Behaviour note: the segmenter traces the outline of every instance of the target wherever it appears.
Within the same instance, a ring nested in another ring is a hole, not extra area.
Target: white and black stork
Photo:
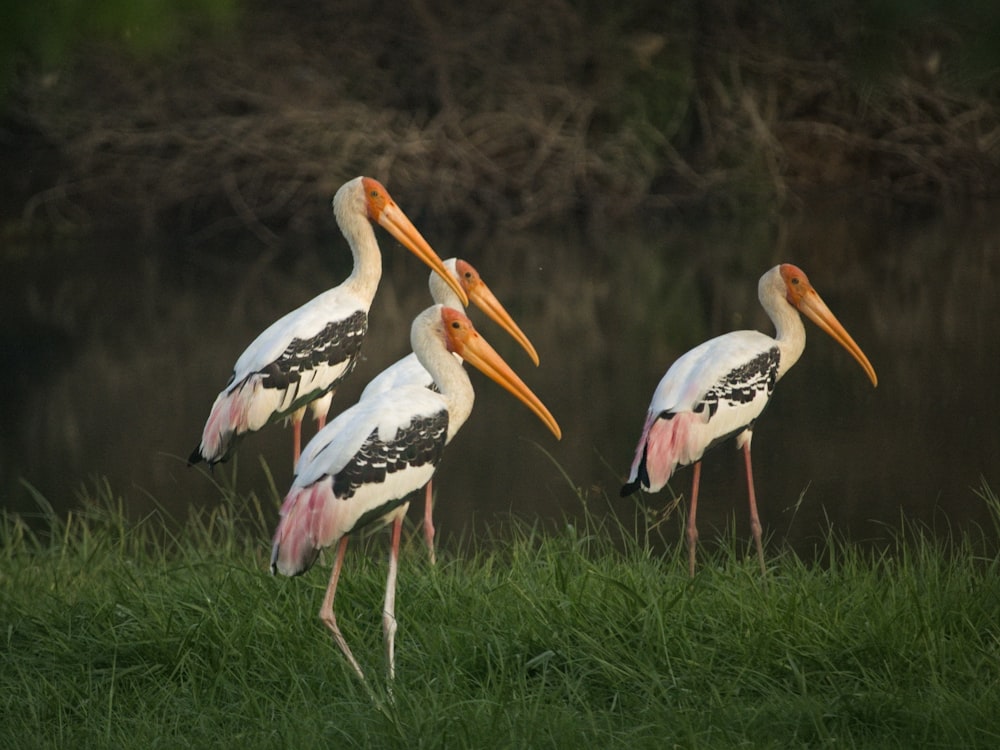
[[[189,456],[189,465],[204,461],[211,465],[229,459],[241,437],[287,416],[293,420],[294,462],[298,461],[301,442],[301,422],[306,406],[318,399],[326,399],[343,379],[354,369],[367,330],[368,313],[381,279],[382,267],[381,255],[371,222],[376,222],[450,284],[456,297],[467,305],[466,294],[444,266],[443,262],[377,180],[361,176],[342,185],[333,199],[333,212],[353,255],[354,268],[348,279],[279,319],[259,335],[239,357],[225,388],[218,394],[204,428],[200,444]],[[330,404],[324,400],[322,414]]]
[[[359,402],[330,421],[304,448],[291,489],[285,497],[273,542],[271,571],[285,575],[298,575],[311,568],[321,549],[338,543],[338,550],[319,615],[357,675],[364,680],[364,674],[337,625],[333,604],[349,535],[377,521],[393,524],[383,622],[389,677],[394,677],[395,589],[401,528],[410,497],[431,479],[445,448],[471,414],[474,398],[472,383],[455,353],[521,400],[559,439],[562,432],[549,411],[474,328],[470,320],[458,310],[436,304],[416,317],[411,329],[411,346],[425,369],[433,376],[437,392],[417,384],[403,385]]]
[[[516,340],[528,354],[535,365],[539,365],[539,357],[533,345],[470,263],[462,259],[451,258],[444,261],[445,266],[465,291],[470,301]],[[431,388],[435,387],[433,377],[421,364],[416,354],[411,352],[384,370],[369,382],[359,398],[365,400],[406,383]],[[436,559],[434,539],[436,534],[433,519],[433,481],[429,481],[425,489],[425,497],[423,525],[426,544],[432,564]],[[433,273],[428,277],[431,296],[435,303],[461,310],[461,302],[449,286],[437,274]]]
[[[696,515],[702,455],[710,448],[732,436],[744,453],[749,497],[751,526],[762,573],[766,573],[752,471],[750,448],[754,424],[768,403],[775,385],[800,358],[805,346],[805,330],[799,312],[804,314],[845,348],[859,362],[874,386],[878,379],[868,359],[819,296],[802,270],[792,264],[781,264],[762,275],[758,287],[759,300],[775,326],[776,334],[773,338],[755,330],[734,331],[712,339],[685,353],[671,365],[654,392],[626,484],[621,488],[622,497],[641,489],[652,494],[662,489],[677,467],[695,464],[687,525],[690,576],[695,575]]]

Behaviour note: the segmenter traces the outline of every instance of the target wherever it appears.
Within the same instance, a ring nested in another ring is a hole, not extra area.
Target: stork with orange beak
[[[530,341],[486,284],[477,270],[464,259],[451,258],[444,261],[444,265],[452,274],[467,295],[471,304],[475,305],[516,340],[528,354],[535,365],[539,364],[538,354]],[[434,386],[433,378],[420,362],[416,354],[412,352],[378,374],[365,388],[360,398],[364,400],[405,384],[415,384],[430,388]],[[435,546],[435,527],[433,521],[433,481],[429,481],[425,489],[425,497],[423,527],[426,544],[432,564],[436,561]],[[429,284],[431,296],[435,303],[461,311],[461,302],[449,286],[435,273],[430,273]]]
[[[190,455],[189,466],[203,460],[211,465],[229,459],[241,437],[289,416],[293,424],[293,466],[299,459],[301,440],[301,422],[308,404],[321,399],[322,409],[317,416],[324,422],[331,392],[353,371],[367,330],[368,314],[382,275],[382,259],[372,224],[376,222],[444,279],[462,304],[469,303],[465,292],[444,266],[442,261],[378,181],[367,177],[358,177],[342,185],[332,201],[336,220],[353,253],[354,267],[348,279],[279,319],[265,330],[242,352],[224,389],[218,394],[203,430],[201,442]]]
[[[778,265],[762,275],[758,285],[759,300],[777,329],[774,338],[757,331],[736,331],[714,338],[690,350],[672,364],[655,390],[622,496],[627,496],[640,489],[651,494],[661,490],[678,467],[695,464],[687,527],[690,576],[694,575],[697,537],[696,516],[702,456],[708,449],[733,436],[744,454],[749,497],[751,528],[762,573],[766,573],[753,477],[750,448],[754,424],[766,406],[776,384],[801,357],[805,346],[805,330],[800,311],[845,348],[859,363],[875,387],[878,379],[869,360],[813,288],[804,272],[792,264]]]
[[[360,401],[336,417],[307,444],[302,454],[291,489],[285,497],[273,543],[271,571],[296,576],[311,568],[321,549],[336,544],[339,548],[319,615],[357,675],[364,680],[364,674],[342,634],[332,608],[349,535],[377,521],[393,524],[383,623],[389,677],[394,677],[395,591],[402,520],[407,509],[409,495],[429,483],[445,449],[471,413],[475,395],[470,380],[456,354],[520,399],[559,439],[562,432],[549,411],[474,328],[470,320],[460,311],[438,304],[418,315],[411,328],[411,345],[421,364],[432,376],[438,392],[417,384],[407,384]]]

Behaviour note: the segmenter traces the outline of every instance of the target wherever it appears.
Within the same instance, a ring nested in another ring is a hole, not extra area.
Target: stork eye
[[[457,330],[457,329],[461,328],[461,324],[457,321],[453,321],[451,325],[452,325],[452,328]]]
[[[800,279],[797,277],[793,277],[791,280],[791,281],[793,285],[797,285],[800,283]]]

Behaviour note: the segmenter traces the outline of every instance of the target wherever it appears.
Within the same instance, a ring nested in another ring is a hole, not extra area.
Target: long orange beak
[[[465,261],[458,259],[455,263],[457,273],[461,284],[468,293],[469,300],[485,313],[492,320],[504,329],[510,336],[516,340],[527,353],[535,365],[539,366],[539,357],[533,345],[473,267]]]
[[[551,413],[488,343],[476,331],[469,320],[462,312],[449,308],[441,308],[449,343],[449,348],[462,357],[464,361],[473,366],[517,398],[526,406],[547,426],[557,439],[561,439],[561,429]]]
[[[873,367],[867,357],[825,303],[802,272],[793,266],[789,266],[800,274],[795,284],[788,283],[790,278],[784,274],[785,267],[782,269],[789,289],[788,300],[794,306],[836,341],[852,355],[862,367],[875,387],[879,383]]]
[[[391,197],[383,185],[372,178],[365,177],[362,181],[371,218],[390,233],[397,240],[445,280],[466,307],[469,302],[468,296],[444,265],[441,259]]]

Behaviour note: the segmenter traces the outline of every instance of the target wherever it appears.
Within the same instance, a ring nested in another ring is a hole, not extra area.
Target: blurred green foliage
[[[993,195],[1000,163],[1000,43],[1000,3],[978,0],[949,6],[942,0],[830,0],[821,4],[781,0],[642,0],[611,4],[594,0],[486,0],[477,4],[438,0],[409,0],[373,8],[349,0],[252,4],[231,0],[42,0],[38,3],[0,0],[0,108],[6,91],[5,157],[23,159],[21,170],[6,166],[8,203],[20,222],[71,216],[74,228],[130,216],[148,233],[165,226],[193,232],[224,219],[242,230],[247,216],[276,236],[286,229],[320,237],[329,219],[325,196],[337,189],[337,176],[379,169],[384,178],[436,184],[436,189],[407,200],[410,211],[444,214],[457,232],[484,232],[497,222],[526,227],[575,213],[597,223],[631,217],[638,208],[669,212],[681,207],[751,216],[779,209],[809,191],[850,188],[927,204],[944,195]],[[233,195],[238,194],[245,218],[233,222]],[[26,156],[37,144],[50,161]]]
[[[27,65],[45,68],[58,65],[78,46],[89,41],[112,41],[137,54],[156,54],[169,50],[191,32],[197,29],[224,27],[236,16],[237,0],[35,0],[29,3],[18,0],[0,0],[0,102],[4,99],[20,67]]]
[[[958,3],[947,0],[866,0],[860,3],[864,25],[857,51],[857,59],[866,63],[870,71],[880,71],[893,66],[892,61],[911,55],[924,55],[924,64],[937,65],[930,58],[934,55],[947,55],[951,82],[974,88],[995,83],[1000,66],[1000,5],[993,0],[967,0]]]

